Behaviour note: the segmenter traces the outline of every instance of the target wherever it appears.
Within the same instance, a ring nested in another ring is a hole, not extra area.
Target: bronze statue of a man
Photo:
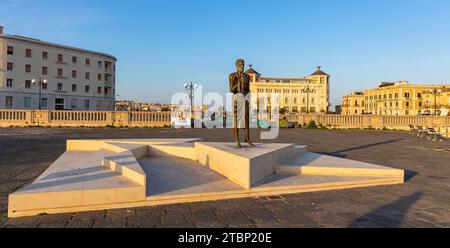
[[[251,147],[255,146],[250,139],[250,106],[249,99],[246,98],[250,92],[250,76],[244,72],[245,68],[245,64],[244,60],[240,59],[236,61],[237,72],[230,74],[229,78],[230,86],[230,90],[233,95],[234,128],[234,135],[237,147],[241,149],[241,145],[239,137],[239,129],[244,128],[245,140]],[[242,121],[245,121],[245,124],[243,125]]]

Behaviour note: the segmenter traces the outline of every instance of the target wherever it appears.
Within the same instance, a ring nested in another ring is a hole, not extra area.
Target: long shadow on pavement
[[[341,153],[357,150],[368,148],[381,145],[389,144],[397,142],[404,139],[392,139],[394,140],[389,140],[381,142],[379,142],[371,144],[363,145],[361,146],[348,148],[346,149],[333,152],[322,153],[320,154],[326,155],[343,158],[345,158],[348,156],[344,154]]]
[[[379,226],[387,228],[399,228],[403,223],[407,213],[410,208],[422,197],[423,193],[422,192],[418,192],[408,196],[403,197],[398,200],[391,203],[383,206],[372,211],[354,220],[348,227],[353,228],[365,227],[367,223],[374,223]]]

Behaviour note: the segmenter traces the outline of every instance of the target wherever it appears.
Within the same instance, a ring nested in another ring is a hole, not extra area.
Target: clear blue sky
[[[123,99],[169,102],[172,94],[183,90],[182,84],[191,81],[203,84],[206,92],[227,92],[227,76],[234,68],[235,59],[242,57],[264,76],[304,77],[312,73],[317,65],[322,65],[324,70],[332,76],[331,96],[333,105],[340,103],[340,97],[351,91],[377,86],[380,81],[408,80],[413,83],[450,83],[450,1],[446,0],[292,0],[281,1],[249,0],[245,1],[219,0],[102,1],[98,0],[57,1],[47,0],[1,0],[0,22],[6,29],[6,33],[24,35],[64,44],[111,53],[118,58],[117,73],[117,94]]]

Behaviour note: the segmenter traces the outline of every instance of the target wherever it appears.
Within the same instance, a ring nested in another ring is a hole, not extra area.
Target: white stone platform
[[[8,216],[14,217],[71,212],[147,206],[261,196],[266,196],[315,191],[395,184],[404,183],[404,171],[376,165],[311,153],[305,147],[291,144],[259,144],[254,148],[236,149],[233,143],[213,143],[201,142],[197,139],[155,139],[151,140],[68,140],[67,151],[34,182],[9,196]]]

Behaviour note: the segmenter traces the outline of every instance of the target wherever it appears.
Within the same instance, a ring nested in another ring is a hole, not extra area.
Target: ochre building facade
[[[252,99],[252,105],[260,109],[262,108],[271,113],[276,104],[284,113],[319,113],[323,114],[328,113],[330,105],[330,76],[318,67],[318,70],[309,76],[300,78],[265,77],[253,69],[250,64],[250,68],[245,72],[251,76],[251,90],[252,96],[257,96]]]
[[[351,94],[343,97],[342,115],[361,115],[365,114],[380,115],[405,115],[410,116],[431,114],[436,115],[444,115],[449,112],[445,110],[449,104],[449,99],[446,98],[450,85],[413,85],[406,81],[402,81],[394,83],[386,82],[380,84],[378,88],[370,89],[355,94]],[[435,97],[438,111],[434,111]]]

